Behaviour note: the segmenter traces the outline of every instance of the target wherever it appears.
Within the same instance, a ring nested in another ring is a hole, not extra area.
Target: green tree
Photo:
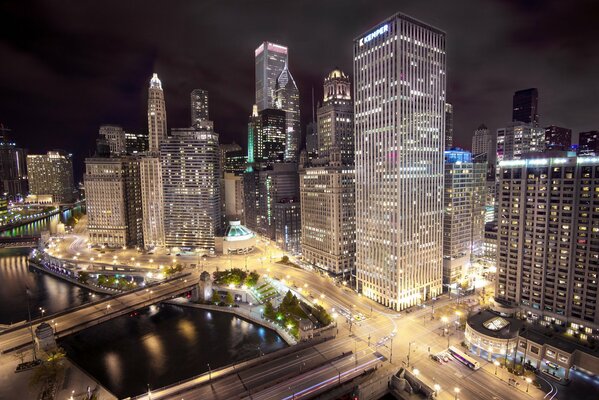
[[[264,312],[264,316],[269,319],[274,320],[276,319],[276,311],[273,306],[270,300],[265,303]]]
[[[260,275],[255,271],[251,272],[250,272],[245,282],[245,284],[249,287],[255,287],[257,284],[260,277]]]
[[[89,273],[85,271],[80,271],[77,278],[78,282],[79,282],[83,284],[87,284],[89,280],[90,276],[90,274]]]
[[[97,281],[98,285],[103,286],[107,286],[108,282],[107,277],[104,275],[99,275]]]
[[[33,374],[30,379],[30,384],[34,386],[40,383],[50,382],[54,382],[62,371],[64,371],[65,365],[65,353],[63,349],[59,348],[48,354],[47,360],[46,358],[39,367],[35,368]]]
[[[228,305],[233,305],[234,303],[234,299],[232,294],[230,293],[232,292],[227,292],[225,298],[225,303]]]
[[[220,303],[221,299],[221,298],[217,290],[213,290],[212,295],[211,301],[216,304]]]
[[[289,262],[289,257],[286,255],[285,255],[281,258],[280,262],[286,264]]]

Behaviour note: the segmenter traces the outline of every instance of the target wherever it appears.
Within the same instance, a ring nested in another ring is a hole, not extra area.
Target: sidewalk
[[[485,362],[481,369],[490,375],[510,386],[519,390],[524,393],[528,394],[532,398],[541,399],[545,396],[545,392],[544,392],[532,384],[536,381],[537,377],[531,378],[532,380],[529,386],[523,377],[514,375],[508,372],[506,368],[502,366],[495,368],[495,365],[491,362]],[[511,384],[508,379],[512,378],[520,384],[517,387],[512,380]],[[494,374],[496,370],[498,374]],[[527,390],[527,385],[528,387],[528,393]]]

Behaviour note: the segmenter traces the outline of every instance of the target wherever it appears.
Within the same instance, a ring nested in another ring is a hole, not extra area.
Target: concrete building
[[[54,203],[70,203],[74,201],[75,197],[75,191],[73,177],[72,155],[61,151],[48,151],[47,154],[39,155],[30,154],[26,156],[29,187],[29,193],[34,196],[51,195]]]
[[[306,168],[300,172],[300,186],[302,230],[302,252],[304,259],[319,268],[335,275],[341,275],[343,280],[350,279],[353,273],[355,261],[355,176],[354,166],[353,104],[351,98],[349,77],[341,70],[335,69],[324,79],[324,94],[323,105],[318,110],[318,159],[311,160],[316,166]]]
[[[475,156],[482,154],[484,154],[487,161],[488,162],[494,165],[494,162],[496,154],[496,150],[495,135],[492,134],[486,125],[482,124],[475,130],[472,142],[472,155]]]
[[[125,133],[122,127],[114,125],[102,125],[99,130],[99,134],[100,138],[104,140],[108,145],[111,155],[116,156],[122,155],[126,153],[126,140]]]
[[[445,33],[405,15],[396,14],[359,36],[354,42],[356,182],[356,261],[357,289],[366,296],[391,308],[401,310],[436,296],[442,292],[443,189],[445,132],[446,69]]]
[[[545,145],[546,149],[551,150],[567,151],[570,150],[572,143],[572,133],[571,129],[555,126],[553,125],[545,128]]]
[[[198,130],[194,128],[171,129],[171,136],[163,140],[161,146],[162,181],[164,188],[164,213],[165,245],[170,248],[195,249],[210,251],[215,251],[215,238],[221,233],[222,223],[221,215],[219,153],[218,134],[210,130]]]
[[[483,260],[490,263],[495,264],[497,259],[498,226],[496,222],[485,222],[484,241],[484,247]]]
[[[517,122],[531,125],[535,128],[539,126],[538,99],[538,90],[534,88],[516,91],[513,96],[513,105],[512,122]]]
[[[244,182],[243,177],[244,176],[229,172],[225,172],[223,180],[224,188],[225,216],[227,220],[238,220],[243,221],[245,216],[244,213]]]
[[[106,245],[111,247],[134,246],[143,246],[143,235],[140,169],[140,161],[138,157],[130,156],[120,157],[102,157],[86,158],[85,163],[86,169],[84,177],[88,223],[89,240],[92,245]]]
[[[530,320],[545,325],[554,324],[566,327],[576,336],[583,338],[599,334],[599,314],[595,311],[598,288],[597,268],[599,264],[599,218],[595,212],[596,194],[599,190],[599,159],[592,157],[561,157],[557,158],[533,158],[500,162],[498,241],[496,300],[504,304],[519,308],[521,314]]]
[[[190,95],[191,99],[191,126],[194,127],[201,128],[205,123],[205,121],[210,121],[209,115],[209,111],[208,92],[202,89],[193,89]]]
[[[216,250],[218,253],[226,255],[231,254],[247,254],[253,251],[257,243],[257,238],[254,232],[253,232],[246,227],[242,225],[240,221],[231,220],[223,236],[216,239]]]
[[[160,144],[167,136],[167,127],[166,108],[162,86],[157,74],[153,74],[148,91],[148,122],[149,150],[140,161],[140,171],[142,194],[143,226],[144,247],[149,248],[163,246],[165,242],[164,225],[164,215],[163,188],[160,155]]]

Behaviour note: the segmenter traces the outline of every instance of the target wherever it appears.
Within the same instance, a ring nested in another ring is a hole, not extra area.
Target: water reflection
[[[154,388],[160,387],[206,372],[208,362],[213,369],[238,361],[258,356],[258,347],[265,353],[285,347],[285,342],[274,332],[228,314],[163,304],[153,316],[147,308],[137,315],[120,317],[63,339],[61,343],[70,357],[117,396],[123,398],[144,392],[148,383]]]
[[[8,230],[0,232],[0,236],[4,237],[27,236],[36,235],[45,230],[49,230],[52,232],[56,232],[56,228],[59,222],[66,222],[72,215],[72,210],[66,210],[59,213],[43,219]],[[73,209],[75,210],[82,211],[82,206],[78,206]]]
[[[39,271],[28,265],[27,257],[29,249],[1,249],[0,254],[0,324],[9,324],[27,320],[27,302],[26,287],[30,289],[30,297],[32,317],[36,318],[40,316],[39,306],[45,310],[45,316],[95,300],[103,296],[96,294],[93,298],[89,291]]]

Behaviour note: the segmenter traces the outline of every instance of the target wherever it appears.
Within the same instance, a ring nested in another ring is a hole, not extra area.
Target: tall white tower
[[[164,94],[162,87],[161,82],[156,73],[154,73],[150,81],[150,84],[148,92],[148,119],[149,141],[149,151],[159,151],[160,141],[167,137],[167,121]]]
[[[442,292],[442,240],[445,126],[446,72],[445,33],[435,28],[405,15],[395,14],[354,40],[354,64],[356,202],[356,269],[358,290],[366,296],[391,308],[399,310],[418,304]]]

